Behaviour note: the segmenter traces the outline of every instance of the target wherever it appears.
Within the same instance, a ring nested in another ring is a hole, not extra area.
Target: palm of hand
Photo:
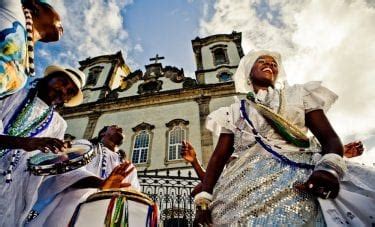
[[[124,187],[128,187],[132,184],[128,183],[122,183],[122,182],[134,169],[134,167],[132,167],[128,170],[129,165],[130,167],[130,162],[127,162],[127,161],[113,169],[109,177],[104,181],[101,187],[103,189],[119,188]]]
[[[192,145],[188,142],[187,141],[183,141],[182,145],[181,154],[182,158],[188,162],[192,163],[196,158],[196,153]]]
[[[363,145],[361,141],[357,141],[359,142],[353,142],[348,144],[344,146],[344,156],[348,158],[356,157],[361,155],[363,153],[364,149]]]
[[[187,150],[189,151],[184,152],[183,157],[186,161],[191,162],[193,162],[194,161],[196,157],[195,152],[192,152],[192,150]]]

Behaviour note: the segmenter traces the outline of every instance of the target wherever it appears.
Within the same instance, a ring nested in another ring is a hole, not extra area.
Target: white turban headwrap
[[[280,54],[276,52],[266,51],[268,50],[261,50],[257,51],[253,50],[255,51],[251,51],[247,54],[241,59],[238,67],[233,77],[235,84],[235,86],[236,92],[241,93],[248,93],[249,91],[253,91],[253,89],[250,78],[250,73],[254,63],[261,56],[272,56],[278,65],[278,73],[277,77],[276,82],[281,82],[281,85],[282,84],[286,77],[285,75],[285,71],[283,67]]]

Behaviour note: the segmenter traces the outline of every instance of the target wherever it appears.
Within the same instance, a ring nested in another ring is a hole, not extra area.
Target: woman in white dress
[[[325,225],[322,213],[317,201],[316,197],[327,199],[337,197],[340,186],[339,182],[343,177],[346,170],[346,165],[342,158],[343,147],[339,138],[326,117],[325,113],[338,97],[333,92],[322,86],[320,82],[311,82],[306,84],[290,86],[284,81],[285,75],[281,62],[281,58],[278,53],[267,51],[255,51],[249,53],[241,60],[234,79],[237,92],[247,94],[247,98],[243,100],[238,100],[230,106],[221,108],[211,113],[207,119],[207,128],[219,136],[218,144],[209,162],[203,184],[203,191],[195,196],[195,203],[198,207],[196,220],[200,223],[212,223],[216,226],[243,225],[311,225],[316,226]],[[319,142],[310,139],[305,135],[309,129]],[[237,157],[227,164],[231,156]]]

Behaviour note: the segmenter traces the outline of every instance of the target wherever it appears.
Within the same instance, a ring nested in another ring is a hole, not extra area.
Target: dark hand
[[[201,210],[200,207],[197,207],[196,212],[195,218],[193,224],[194,227],[199,227],[203,225],[204,227],[205,225],[210,226],[212,224],[211,215],[211,213],[209,209],[205,210]]]
[[[337,178],[332,174],[326,171],[321,170],[315,171],[314,171],[307,181],[306,183],[295,185],[296,190],[306,191],[316,196],[324,199],[328,199],[328,198],[332,199],[336,198],[339,192],[339,182]]]
[[[361,141],[357,141],[344,145],[344,156],[347,158],[351,158],[359,156],[363,153],[364,149],[363,144]]]
[[[66,140],[63,142],[65,147],[67,148],[71,148],[72,146],[72,145],[71,141],[67,140]]]
[[[130,162],[126,161],[125,162],[116,167],[115,168],[111,173],[109,177],[105,179],[101,187],[101,189],[106,189],[117,188],[128,187],[132,185],[129,183],[122,183],[123,180],[133,171],[135,167],[133,167],[128,170],[127,170],[130,165]]]
[[[197,160],[196,155],[196,153],[193,146],[187,141],[182,141],[182,144],[181,155],[183,159],[190,163],[192,163]]]
[[[46,137],[36,138],[32,138],[28,137],[30,138],[24,138],[20,139],[19,143],[21,148],[27,151],[30,151],[39,150],[46,153],[50,151],[54,153],[63,152],[66,148],[63,141],[59,140],[60,139]]]
[[[202,190],[203,185],[201,181],[198,185],[196,185],[191,193],[192,198],[193,197],[197,194],[203,191]]]

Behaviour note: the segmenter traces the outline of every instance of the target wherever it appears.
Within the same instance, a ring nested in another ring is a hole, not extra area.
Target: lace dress
[[[235,133],[234,146],[235,150],[233,156],[238,157],[227,165],[214,188],[213,195],[213,200],[210,208],[212,212],[212,219],[215,226],[258,225],[278,225],[282,224],[319,226],[325,224],[316,200],[308,194],[295,191],[293,187],[296,182],[305,182],[311,173],[311,170],[292,167],[279,161],[266,151],[256,142],[249,126],[241,116],[240,111],[240,103],[237,101],[230,106],[218,109],[209,115],[207,121],[207,128],[216,134],[223,133]],[[305,113],[318,109],[328,110],[337,98],[333,92],[321,86],[319,82],[311,82],[303,85],[285,86],[282,92],[270,88],[266,91],[258,91],[257,98],[303,131],[307,131],[305,124]],[[276,151],[294,161],[303,163],[314,164],[319,147],[313,143],[310,148],[300,149],[289,143],[279,136],[261,115],[252,107],[252,103],[247,102],[246,109],[248,115],[258,131],[265,139],[267,144],[272,144]]]

